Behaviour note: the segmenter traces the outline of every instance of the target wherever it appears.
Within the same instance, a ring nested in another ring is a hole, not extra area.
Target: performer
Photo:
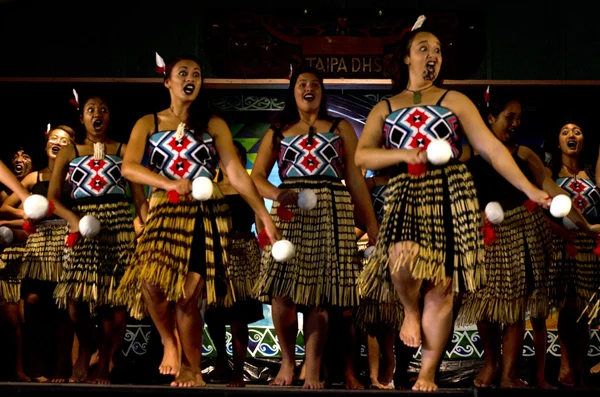
[[[110,362],[115,351],[122,339],[125,329],[125,311],[116,304],[115,291],[127,264],[127,254],[132,252],[135,236],[129,203],[125,195],[126,181],[121,175],[122,154],[127,146],[106,137],[110,121],[110,112],[106,100],[97,96],[89,96],[79,109],[81,122],[85,131],[85,138],[74,144],[63,147],[56,158],[47,196],[54,202],[57,215],[67,221],[69,230],[62,274],[54,292],[54,297],[59,308],[68,310],[71,320],[74,325],[79,345],[78,357],[73,367],[72,380],[76,382],[110,383]],[[94,237],[89,238],[81,236],[79,228],[82,217],[90,215],[100,222],[100,232]],[[101,336],[98,342],[98,362],[95,373],[88,379],[89,364],[92,352],[91,347],[96,321],[100,323]],[[130,187],[134,193],[136,203],[145,203],[142,187],[134,184]],[[67,175],[71,188],[70,203],[65,202],[63,196]]]
[[[192,57],[180,57],[166,65],[164,83],[169,92],[171,100],[169,108],[157,113],[144,116],[134,126],[125,157],[123,171],[129,180],[153,187],[148,214],[141,217],[146,226],[118,291],[119,299],[126,303],[132,316],[140,320],[148,311],[162,338],[165,353],[159,369],[162,374],[177,375],[171,386],[201,386],[205,384],[201,376],[202,322],[198,302],[205,289],[208,306],[217,305],[231,306],[234,298],[226,266],[230,235],[230,212],[222,192],[215,184],[210,200],[200,202],[192,198],[192,180],[202,176],[214,179],[216,167],[220,159],[234,189],[240,193],[262,221],[270,240],[274,243],[279,235],[246,171],[236,155],[228,125],[220,118],[206,113],[206,107],[197,99],[202,87],[202,74],[200,63]],[[173,324],[174,313],[184,356],[179,358]],[[148,145],[151,170],[141,165],[144,149]]]
[[[25,303],[26,335],[28,335],[26,342],[30,347],[31,355],[28,373],[38,381],[45,381],[47,375],[55,382],[66,382],[69,377],[70,349],[73,339],[73,334],[65,311],[57,311],[53,299],[53,292],[61,275],[64,257],[64,246],[66,234],[66,222],[55,215],[35,223],[34,232],[28,236],[19,277],[21,281],[21,295]],[[25,188],[33,194],[38,194],[46,197],[50,178],[58,152],[63,147],[73,143],[76,134],[71,127],[60,125],[46,132],[46,144],[47,166],[39,171],[30,172],[21,182]],[[20,200],[14,192],[2,205],[0,213],[7,213],[20,218],[24,217],[23,210],[19,208]],[[56,365],[51,367],[50,353],[54,348],[59,357]],[[63,199],[67,200],[70,193],[67,187],[63,193]],[[51,375],[45,371],[51,371]]]
[[[404,308],[404,318],[399,337],[409,346],[418,347],[422,340],[422,366],[413,390],[436,391],[435,373],[452,325],[453,292],[477,289],[484,280],[484,271],[479,267],[484,253],[478,204],[472,178],[465,165],[457,163],[460,153],[456,131],[459,120],[471,143],[498,172],[536,203],[549,206],[549,196],[531,184],[518,168],[507,149],[491,134],[471,101],[461,93],[442,89],[434,85],[442,64],[441,47],[438,38],[429,32],[417,28],[406,35],[402,58],[407,69],[397,86],[405,88],[400,93],[376,105],[369,115],[361,136],[356,154],[358,166],[375,170],[397,165],[397,175],[388,182],[389,194],[385,213],[375,251],[370,260],[389,263],[393,281]],[[452,157],[449,163],[436,166],[427,163],[427,152],[424,150],[433,139],[443,139],[452,146]],[[419,297],[423,283],[424,303],[422,313],[419,307]]]
[[[342,311],[357,306],[359,301],[356,283],[360,266],[357,250],[351,197],[355,203],[358,223],[366,226],[371,243],[375,240],[378,228],[371,202],[360,170],[353,161],[357,134],[346,120],[329,117],[323,90],[323,79],[315,68],[299,68],[292,73],[284,110],[280,112],[263,139],[253,168],[252,177],[263,197],[274,200],[271,212],[285,239],[291,241],[295,248],[295,256],[287,263],[278,263],[271,257],[271,247],[267,247],[263,254],[263,271],[258,287],[259,294],[272,298],[273,319],[282,353],[282,364],[273,384],[282,386],[291,385],[294,372],[297,328],[297,310],[304,312],[304,333],[306,348],[306,373],[304,388],[323,388],[320,378],[321,360],[327,332],[328,310]],[[308,211],[298,208],[298,195],[301,190],[312,190],[316,196],[316,206]],[[276,160],[283,183],[278,187],[273,186],[267,179]],[[347,364],[346,379],[347,387],[359,387],[349,375]],[[291,211],[293,219],[286,221],[285,211]]]
[[[600,259],[596,253],[597,239],[584,233],[585,229],[579,227],[580,231],[568,231],[560,224],[551,222],[554,233],[554,257],[551,269],[552,293],[555,303],[559,309],[558,329],[561,347],[561,364],[558,381],[566,386],[581,386],[583,382],[583,366],[589,345],[590,331],[588,323],[590,316],[597,315],[591,310],[583,311],[594,295],[597,296],[600,285]],[[576,208],[582,212],[588,222],[595,224],[600,222],[598,187],[595,183],[594,168],[596,164],[591,163],[584,155],[585,146],[590,144],[585,141],[584,131],[579,124],[569,121],[561,126],[557,134],[553,135],[552,141],[555,148],[549,168],[556,183],[570,195]]]
[[[221,375],[228,367],[225,334],[225,325],[230,324],[231,328],[233,351],[233,374],[228,386],[233,387],[245,387],[243,374],[248,344],[248,325],[264,318],[261,302],[253,297],[256,282],[260,274],[260,253],[258,244],[255,234],[250,230],[255,222],[255,217],[251,208],[232,186],[231,181],[221,162],[217,185],[224,195],[231,212],[232,225],[231,229],[232,233],[229,254],[228,268],[235,295],[236,301],[231,308],[215,307],[209,307],[205,313],[205,318],[211,338],[217,351],[217,364],[214,371]],[[247,151],[241,143],[234,141],[236,153],[242,165],[247,165]]]

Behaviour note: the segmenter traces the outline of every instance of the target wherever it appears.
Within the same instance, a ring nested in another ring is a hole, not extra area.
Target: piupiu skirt
[[[52,220],[46,220],[36,224],[36,231],[28,237],[25,247],[25,251],[21,268],[20,276],[23,280],[27,279],[57,283],[60,279],[62,273],[65,256],[65,240],[68,233],[67,221],[60,219],[54,219]]]
[[[11,245],[3,249],[0,255],[0,306],[6,303],[19,303],[21,291],[21,280],[19,276],[25,249],[23,244],[16,244],[15,245]]]

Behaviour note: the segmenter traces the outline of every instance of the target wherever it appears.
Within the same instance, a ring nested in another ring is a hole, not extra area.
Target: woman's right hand
[[[285,190],[281,190],[276,199],[277,202],[284,206],[292,205],[296,205],[298,201],[298,195],[295,191],[287,189],[283,189]]]
[[[180,195],[184,195],[190,193],[192,190],[192,181],[188,179],[181,179],[179,180],[173,180],[169,181],[168,186],[168,191],[174,191],[178,194]]]
[[[410,164],[418,164],[427,162],[427,151],[422,148],[416,148],[412,149],[404,149],[403,151],[404,157],[403,162]]]

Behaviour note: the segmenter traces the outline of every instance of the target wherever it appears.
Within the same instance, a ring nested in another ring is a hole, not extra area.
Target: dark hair
[[[247,151],[245,147],[238,141],[234,140],[233,142],[234,146],[238,149],[240,154],[242,166],[245,168],[247,163]],[[217,182],[221,182],[223,179],[223,172],[221,169],[217,177]]]
[[[46,143],[47,143],[50,136],[53,131],[58,130],[62,130],[68,133],[72,140],[75,141],[76,135],[76,133],[74,129],[69,126],[65,125],[60,125],[53,127],[50,131],[46,136]]]
[[[403,37],[400,42],[400,49],[397,55],[399,64],[397,75],[393,78],[392,91],[393,95],[400,93],[407,88],[409,77],[408,65],[404,61],[404,57],[409,55],[411,46],[416,35],[420,33],[428,33],[433,35],[439,39],[437,34],[430,30],[419,28],[410,32]],[[435,85],[442,85],[443,83],[442,71],[441,71],[434,82]]]
[[[515,102],[522,103],[517,96],[512,94],[508,92],[504,92],[500,90],[492,88],[490,91],[490,100],[488,105],[483,99],[483,93],[481,101],[477,101],[479,109],[480,114],[485,123],[489,128],[488,120],[488,116],[491,115],[496,118],[506,109],[507,105],[511,102]]]
[[[327,120],[334,120],[328,113],[326,96],[324,90],[323,78],[321,72],[316,68],[309,66],[301,66],[293,71],[288,89],[286,93],[284,104],[284,109],[276,115],[271,125],[271,129],[274,131],[273,140],[273,145],[276,146],[278,140],[283,138],[282,132],[288,127],[295,124],[300,121],[300,116],[297,109],[297,106],[294,94],[295,86],[300,75],[305,73],[309,73],[316,76],[321,86],[323,92],[318,114],[318,119]]]
[[[209,110],[203,89],[204,81],[204,71],[201,62],[194,55],[188,54],[183,54],[171,60],[165,67],[164,81],[169,80],[176,64],[182,61],[192,61],[198,64],[200,71],[201,84],[200,91],[195,101],[191,104],[189,112],[189,123],[188,128],[194,131],[196,136],[201,136],[207,129],[209,120],[212,114]]]
[[[562,152],[559,146],[559,137],[563,127],[568,124],[573,124],[578,126],[581,130],[584,140],[584,144],[578,158],[578,166],[580,170],[584,170],[589,177],[593,180],[595,180],[595,169],[594,152],[591,148],[591,142],[585,143],[586,136],[582,124],[566,118],[564,121],[555,126],[555,128],[544,143],[545,150],[551,154],[551,158],[547,166],[551,169],[554,180],[556,179],[562,167]]]

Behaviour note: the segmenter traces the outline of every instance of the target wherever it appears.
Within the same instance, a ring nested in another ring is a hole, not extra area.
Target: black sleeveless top
[[[41,172],[38,172],[36,178],[36,182],[31,189],[31,193],[41,195],[47,198],[49,185],[50,181],[41,181],[40,176]],[[68,208],[71,206],[71,197],[70,199],[71,191],[71,185],[68,183],[64,183],[63,186],[60,199],[64,206]],[[53,215],[45,219],[47,220],[62,219],[57,216],[53,214]]]
[[[232,220],[232,232],[245,233],[250,233],[252,226],[255,222],[255,215],[252,209],[242,197],[238,194],[234,194],[230,195],[225,195],[226,200],[230,209]]]

